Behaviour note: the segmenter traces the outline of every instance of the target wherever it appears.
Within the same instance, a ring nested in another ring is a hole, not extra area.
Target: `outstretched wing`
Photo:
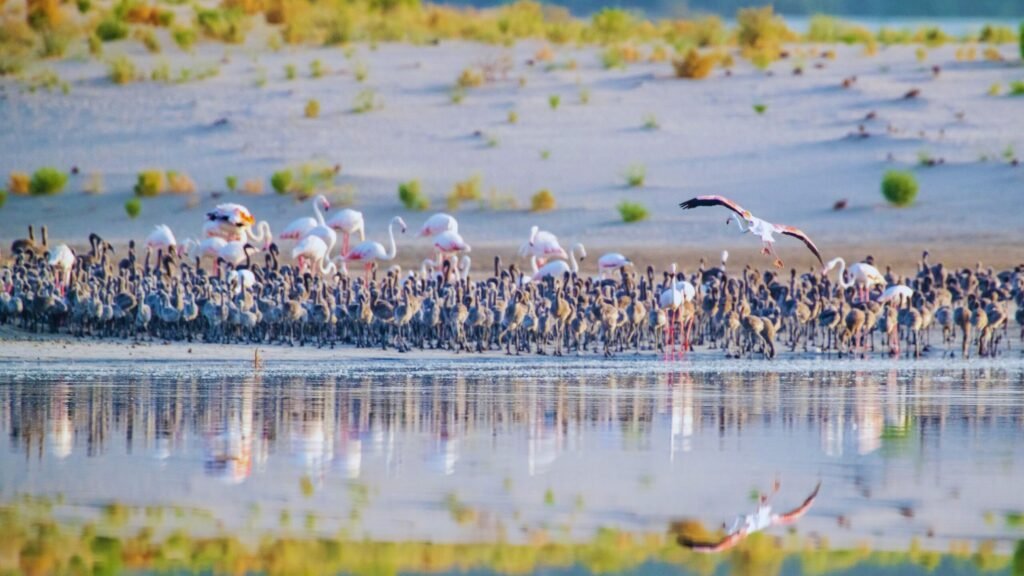
[[[745,220],[751,218],[751,213],[733,201],[725,197],[717,195],[709,195],[705,196],[699,196],[678,204],[684,210],[698,207],[723,206],[729,209]]]
[[[780,225],[776,224],[775,227],[776,231],[785,235],[800,239],[816,257],[821,265],[824,266],[824,264],[820,253],[813,241],[802,231],[792,226]]]
[[[773,520],[773,525],[786,525],[794,523],[808,511],[814,502],[818,494],[821,484],[820,480],[812,492],[799,507],[786,513],[776,516]]]
[[[713,543],[709,543],[686,541],[679,539],[679,543],[689,549],[699,553],[716,553],[725,551],[735,547],[746,538],[747,533],[741,530],[729,535],[717,542]]]

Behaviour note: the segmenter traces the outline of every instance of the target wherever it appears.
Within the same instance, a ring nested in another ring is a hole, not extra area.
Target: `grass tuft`
[[[37,170],[32,176],[29,186],[29,191],[31,195],[53,195],[58,194],[63,191],[68,179],[68,174],[52,167],[44,167]]]
[[[531,198],[531,212],[542,212],[554,210],[556,207],[556,203],[554,195],[548,189],[543,189],[535,193]]]
[[[691,49],[684,58],[675,60],[672,62],[676,77],[690,79],[701,79],[705,78],[711,74],[718,59],[714,54],[702,55],[695,49]]]
[[[29,192],[29,186],[31,178],[29,174],[22,172],[14,171],[9,174],[8,184],[8,188],[11,193],[18,195],[27,195]]]
[[[134,219],[140,215],[142,207],[142,204],[139,198],[129,198],[125,203],[124,207],[125,211],[129,218]]]
[[[138,173],[137,177],[137,181],[133,189],[136,196],[141,197],[151,197],[159,195],[166,191],[167,184],[164,172],[160,170],[150,169]]]
[[[407,210],[416,211],[424,211],[429,209],[430,204],[429,199],[422,194],[420,181],[416,180],[410,180],[399,184],[398,189],[399,200]]]
[[[450,211],[455,211],[459,209],[464,202],[478,202],[482,200],[482,180],[479,175],[475,175],[470,178],[456,183],[446,199],[447,206]]]
[[[629,187],[641,187],[644,185],[646,177],[646,170],[644,166],[637,164],[638,165],[633,165],[628,168],[624,176]]]
[[[114,84],[122,85],[130,83],[136,80],[137,76],[136,68],[134,62],[126,56],[121,55],[111,60],[108,66],[109,77]]]
[[[761,103],[757,103],[753,105],[753,110],[759,115],[765,114],[768,108],[767,104]]]
[[[617,207],[622,221],[626,223],[631,223],[646,220],[649,216],[648,210],[641,203],[626,201],[621,201]]]
[[[913,203],[918,193],[918,184],[913,174],[907,171],[901,171],[893,170],[885,173],[882,181],[881,188],[882,193],[886,200],[895,206],[904,207]]]
[[[310,99],[305,106],[304,114],[306,118],[314,119],[319,117],[320,111],[320,104],[318,100],[314,99]]]

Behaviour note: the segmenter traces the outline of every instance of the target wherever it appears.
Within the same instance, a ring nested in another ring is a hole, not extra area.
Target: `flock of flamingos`
[[[1010,349],[1009,327],[1012,308],[1024,342],[1024,265],[1009,270],[953,269],[929,262],[925,251],[915,276],[902,277],[875,267],[871,257],[847,267],[842,257],[825,263],[815,243],[799,229],[763,220],[722,196],[700,196],[679,204],[681,208],[725,207],[742,232],[757,236],[778,270],[784,266],[774,247],[776,233],[801,240],[822,266],[810,272],[745,269],[727,272],[727,251],[716,268],[701,264],[694,271],[639,269],[623,254],[609,252],[598,259],[596,277],[581,272],[585,246],[577,243],[567,252],[553,233],[533,227],[518,253],[531,263],[528,271],[495,258],[493,271],[477,280],[471,274],[471,247],[460,234],[456,218],[440,212],[425,220],[417,236],[430,238],[436,255],[408,273],[392,263],[397,253],[396,231],[406,233],[406,221],[396,216],[388,224],[388,245],[366,239],[363,214],[350,208],[334,212],[324,195],[312,199],[312,215],[295,220],[277,234],[277,241],[290,243],[293,263],[284,263],[269,224],[238,204],[221,204],[207,214],[200,238],[179,243],[170,227],[159,224],[147,238],[141,260],[133,240],[122,259],[98,234],[90,234],[88,253],[76,254],[67,244],[49,246],[45,225],[37,242],[32,225],[27,238],[16,240],[0,264],[0,323],[35,332],[65,332],[79,336],[209,342],[305,344],[461,351],[554,354],[653,350],[675,358],[699,346],[720,350],[726,357],[774,357],[779,349],[865,357],[873,353],[899,357],[904,342],[906,357],[934,354],[994,356]]]

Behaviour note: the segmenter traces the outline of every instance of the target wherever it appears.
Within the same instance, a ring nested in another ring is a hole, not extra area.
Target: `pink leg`
[[[343,233],[342,256],[347,256],[349,251],[349,233]]]

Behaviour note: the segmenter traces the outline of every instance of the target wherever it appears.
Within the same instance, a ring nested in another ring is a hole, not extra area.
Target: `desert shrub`
[[[161,61],[151,72],[150,77],[152,81],[166,83],[170,82],[171,78],[170,65],[165,61]]]
[[[159,53],[161,50],[161,46],[152,30],[148,29],[137,29],[134,34],[134,37],[141,42],[146,49],[151,53]]]
[[[702,79],[707,77],[713,71],[715,64],[718,59],[714,54],[701,55],[696,49],[691,49],[684,58],[674,60],[673,65],[675,75],[679,78],[696,79]]]
[[[1002,26],[987,24],[982,28],[977,40],[984,43],[999,44],[1012,43],[1016,38],[1016,36],[1011,28],[1007,26]]]
[[[1019,27],[1018,33],[1019,53],[1021,59],[1024,60],[1024,22],[1022,22]]]
[[[102,194],[105,190],[103,175],[99,172],[93,172],[83,186],[83,193],[94,195]]]
[[[617,207],[622,221],[626,223],[631,223],[646,220],[649,215],[648,210],[641,203],[626,201],[621,201]]]
[[[671,28],[665,33],[665,40],[677,47],[695,46],[701,48],[721,45],[727,40],[728,32],[721,18],[717,16],[708,16],[692,20],[678,20],[671,22]]]
[[[1018,80],[1010,83],[1009,92],[1010,96],[1020,96],[1024,95],[1024,80]]]
[[[196,24],[205,36],[225,42],[238,44],[244,42],[248,26],[248,19],[244,12],[238,8],[220,9],[211,8],[207,9],[196,7]]]
[[[109,62],[108,67],[109,78],[116,84],[126,84],[134,81],[137,76],[135,65],[131,59],[124,55],[120,55]]]
[[[159,195],[166,191],[167,184],[164,172],[160,170],[150,169],[137,173],[137,181],[133,189],[135,195],[139,197],[151,197]]]
[[[916,31],[912,37],[913,42],[922,43],[930,47],[936,47],[941,46],[952,39],[939,27],[933,26],[922,28]]]
[[[549,106],[552,110],[556,110],[560,104],[560,96],[556,94],[552,94],[554,95],[549,95],[548,100]]]
[[[987,92],[991,96],[997,96],[1001,94],[1002,89],[1001,85],[997,82],[992,84]]]
[[[921,63],[925,62],[928,56],[928,51],[923,47],[919,47],[915,49],[915,56],[918,62]]]
[[[656,116],[652,114],[649,114],[644,117],[643,128],[647,130],[657,130],[661,127]]]
[[[555,196],[548,189],[543,189],[535,193],[531,198],[531,211],[536,212],[540,212],[554,210],[556,206]]]
[[[540,157],[542,160],[546,160],[550,159],[551,155],[551,151],[549,149],[545,149],[540,151]]]
[[[761,103],[755,103],[752,107],[755,112],[759,115],[765,114],[768,108],[767,104]]]
[[[478,174],[466,180],[462,181],[456,183],[446,199],[448,209],[452,211],[458,210],[463,202],[470,202],[475,201],[479,202],[482,198],[482,179]]]
[[[320,103],[315,99],[310,99],[306,104],[304,112],[306,118],[318,118],[320,111]]]
[[[829,16],[818,14],[811,18],[805,39],[812,42],[857,44],[874,45],[876,41],[871,31],[864,27]]]
[[[9,174],[8,185],[9,191],[17,195],[25,195],[29,193],[30,175],[26,173],[14,171]]]
[[[125,23],[119,20],[111,18],[107,18],[99,23],[95,30],[95,34],[104,42],[110,42],[125,39],[129,34],[129,28]]]
[[[518,113],[514,110],[510,110],[507,115],[507,122],[510,124],[518,124]]]
[[[1,189],[0,190],[0,208],[2,208],[5,204],[7,200],[8,194],[7,190]]]
[[[644,166],[637,164],[638,165],[633,165],[628,168],[624,175],[626,182],[629,187],[640,187],[644,185],[646,177],[646,170]]]
[[[400,201],[406,209],[413,211],[426,211],[429,207],[429,200],[422,194],[420,182],[416,180],[409,181],[400,183],[398,187],[398,196]]]
[[[592,16],[591,21],[591,28],[597,40],[604,43],[626,38],[633,27],[635,22],[634,17],[625,10],[617,8],[605,8]]]
[[[918,191],[918,184],[913,174],[906,171],[902,171],[893,170],[885,173],[882,181],[881,188],[882,193],[886,200],[892,204],[901,207],[910,205],[916,198]]]
[[[282,170],[273,173],[270,180],[272,188],[274,189],[277,194],[284,195],[289,193],[294,177],[291,170]]]
[[[197,33],[195,29],[190,27],[175,27],[171,32],[172,37],[177,46],[183,51],[190,52],[192,49],[197,39]]]
[[[639,50],[631,43],[621,43],[606,47],[602,53],[602,65],[607,69],[625,68],[627,64],[637,62],[640,58]]]
[[[991,61],[1002,61],[1003,57],[1000,51],[996,47],[989,46],[984,49],[983,53],[984,59]]]
[[[761,8],[748,8],[739,10],[737,16],[737,42],[745,55],[753,61],[759,67],[763,67],[778,58],[782,42],[794,40],[796,35],[786,27],[785,22],[779,17],[775,15],[771,6],[766,6]]]
[[[177,194],[194,194],[196,190],[195,182],[187,174],[175,171],[168,171],[166,174],[168,190],[172,193]]]
[[[236,176],[228,176],[225,178],[225,182],[227,189],[231,192],[236,192],[238,185],[238,180]]]
[[[460,104],[464,101],[466,94],[466,90],[459,86],[455,86],[450,92],[449,96],[450,100],[453,104]]]
[[[325,68],[323,64],[319,59],[314,59],[310,64],[310,74],[312,78],[318,78],[322,77],[325,73]]]
[[[370,112],[380,107],[381,105],[377,98],[376,94],[371,88],[360,92],[356,95],[353,107],[353,112],[361,114]]]
[[[44,167],[35,171],[32,176],[29,186],[29,192],[33,195],[52,195],[60,193],[67,183],[68,178],[68,174],[52,167]]]
[[[456,82],[456,86],[465,89],[479,87],[484,83],[485,79],[483,73],[479,70],[475,68],[465,68],[460,74]]]
[[[581,88],[579,95],[579,103],[582,105],[586,105],[590,103],[591,99],[591,91],[587,88]]]
[[[293,80],[297,78],[297,67],[293,64],[285,64],[285,75],[287,80]]]
[[[887,27],[881,27],[876,35],[877,40],[883,44],[887,45],[898,44],[904,44],[910,42],[912,34],[909,29],[899,29],[899,30]]]
[[[354,66],[353,73],[354,78],[357,82],[361,83],[365,82],[368,77],[369,71],[367,66],[364,63],[360,62]]]
[[[663,44],[657,44],[652,50],[648,57],[648,61],[652,63],[661,63],[669,60],[670,54],[668,49]]]
[[[259,195],[264,193],[264,185],[262,181],[257,179],[249,179],[244,182],[241,191],[243,193],[251,195]]]
[[[125,203],[124,207],[125,211],[129,218],[134,219],[140,215],[142,207],[142,204],[139,198],[129,198]]]
[[[87,43],[88,48],[91,55],[95,57],[100,57],[103,53],[103,43],[99,36],[94,33],[88,36]]]
[[[70,43],[75,37],[76,31],[73,25],[66,23],[59,23],[46,26],[39,30],[39,36],[41,43],[40,53],[45,58],[54,58],[64,56]]]

